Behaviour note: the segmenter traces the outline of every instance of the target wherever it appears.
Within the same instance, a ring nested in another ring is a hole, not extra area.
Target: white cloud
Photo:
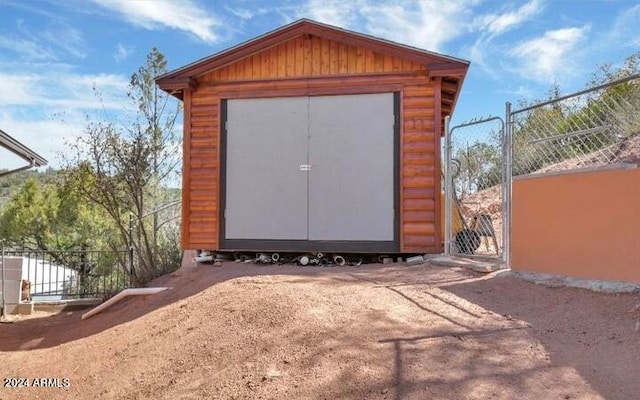
[[[473,25],[474,29],[479,31],[480,35],[476,40],[469,48],[469,57],[473,63],[478,65],[486,72],[495,77],[499,77],[495,71],[490,60],[494,59],[494,55],[497,53],[500,46],[496,44],[496,39],[505,33],[518,27],[539,13],[543,10],[542,4],[540,0],[533,0],[516,9],[506,9],[501,13],[488,13],[474,18]]]
[[[83,75],[56,72],[44,73],[0,72],[0,93],[11,93],[11,96],[0,96],[0,107],[47,107],[59,109],[68,109],[87,110],[104,108],[113,110],[122,109],[122,100],[129,82],[122,76],[109,74]],[[94,95],[94,87],[102,94],[102,101]]]
[[[58,22],[42,32],[41,36],[47,41],[62,49],[75,57],[82,58],[86,58],[86,50],[87,46],[83,36],[82,32],[65,23]]]
[[[361,7],[367,3],[360,0],[349,1],[337,0],[311,0],[299,11],[299,16],[309,18],[324,23],[341,27],[348,27],[353,24]]]
[[[117,43],[114,55],[113,56],[115,61],[119,63],[127,59],[134,52],[135,48],[132,46],[128,46],[121,43]]]
[[[70,55],[77,58],[85,58],[87,46],[83,36],[82,32],[66,23],[64,19],[56,19],[49,23],[43,26],[39,26],[37,30],[31,31],[24,20],[18,18],[15,29],[11,30],[9,35],[4,36],[0,36],[0,48],[13,52],[18,59],[29,61],[53,61],[66,58]],[[3,61],[11,58],[6,57]]]
[[[542,36],[522,42],[515,47],[509,54],[516,62],[515,70],[524,78],[532,79],[544,83],[552,82],[562,76],[573,74],[573,70],[579,68],[576,62],[579,52],[579,46],[585,39],[590,29],[589,24],[581,27],[564,28],[545,32]]]
[[[521,24],[535,15],[539,13],[542,9],[542,4],[540,0],[533,0],[514,10],[507,11],[501,14],[494,14],[496,13],[482,15],[474,19],[474,25],[478,27],[478,28],[491,34],[501,34]]]
[[[128,82],[126,77],[110,74],[75,74],[69,66],[54,64],[49,66],[27,67],[28,71],[16,71],[14,65],[0,65],[0,93],[11,93],[11,96],[0,96],[0,128],[36,152],[49,160],[51,166],[60,166],[59,153],[67,149],[66,142],[71,141],[82,133],[87,115],[107,118],[125,113],[125,98]],[[13,168],[24,164],[19,159],[11,160],[3,152],[0,156],[0,168]],[[94,94],[94,87],[100,94],[100,98]]]
[[[358,31],[364,31],[375,36],[433,51],[440,51],[446,43],[468,31],[471,15],[471,6],[477,4],[478,0],[461,0],[444,2],[436,0],[422,0],[409,2],[393,0],[357,0],[351,1],[329,0],[310,0],[298,10],[297,16],[310,18],[325,23]]]
[[[228,12],[244,21],[246,21],[258,16],[266,14],[268,10],[264,8],[253,9],[234,7],[225,6],[225,8]]]
[[[0,36],[0,49],[8,50],[17,54],[20,59],[27,60],[35,60],[39,61],[46,60],[52,60],[56,59],[54,52],[49,48],[33,40],[14,37]]]
[[[606,39],[608,45],[632,47],[636,48],[640,47],[640,5],[636,5],[626,10],[617,17]]]
[[[81,115],[66,116],[65,121],[57,120],[53,118],[36,120],[16,118],[8,112],[0,112],[0,129],[1,129],[32,150],[43,157],[48,160],[48,166],[57,167],[61,166],[61,154],[68,152],[68,146],[65,144],[82,133],[84,125],[84,121]],[[5,151],[0,154],[0,168],[6,168],[10,169],[17,168],[25,164],[22,159],[15,157],[8,157],[11,153]]]
[[[214,29],[222,24],[204,8],[189,0],[165,0],[143,1],[119,0],[91,0],[96,4],[120,14],[129,22],[149,30],[161,29],[165,27],[189,32],[205,42],[213,43],[221,39]]]

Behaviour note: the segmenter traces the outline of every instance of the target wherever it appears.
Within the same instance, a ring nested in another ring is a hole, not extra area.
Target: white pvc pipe
[[[129,296],[140,295],[146,295],[155,294],[165,290],[170,289],[167,287],[157,287],[153,288],[132,288],[123,290],[113,297],[89,311],[82,315],[82,321],[100,312],[121,300],[122,299]]]

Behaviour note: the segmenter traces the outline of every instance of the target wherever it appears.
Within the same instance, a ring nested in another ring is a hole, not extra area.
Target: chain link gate
[[[483,256],[505,259],[505,246],[508,242],[507,232],[502,229],[504,223],[507,219],[507,198],[509,183],[507,171],[508,146],[505,146],[505,121],[499,117],[491,117],[475,120],[449,128],[449,121],[447,116],[444,149],[445,158],[444,165],[444,245],[446,255]]]

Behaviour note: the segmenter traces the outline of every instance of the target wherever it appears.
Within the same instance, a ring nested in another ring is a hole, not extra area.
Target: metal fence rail
[[[23,257],[23,277],[30,282],[30,296],[36,300],[60,300],[72,298],[91,298],[108,296],[131,285],[131,277],[126,268],[122,267],[123,261],[128,259],[128,252],[96,251],[89,250],[67,251],[23,250],[5,250],[5,257]]]
[[[513,176],[600,167],[611,164],[628,163],[636,163],[640,161],[630,148],[640,148],[640,75],[634,75],[629,77],[512,111],[508,119],[511,123],[513,160]]]

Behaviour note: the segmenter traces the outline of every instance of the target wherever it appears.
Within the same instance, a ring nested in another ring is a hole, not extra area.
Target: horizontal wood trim
[[[202,189],[199,185],[195,185],[194,186],[192,182],[191,197],[192,200],[205,201],[217,201],[217,191],[212,188],[208,189]]]
[[[406,247],[415,246],[415,247],[424,246],[430,247],[431,246],[435,246],[435,235],[426,235],[410,234],[405,236],[405,243],[404,243]]]
[[[414,187],[434,187],[435,183],[435,180],[433,176],[413,176],[409,177],[404,177],[403,182],[403,187],[411,188]]]
[[[434,108],[434,102],[432,97],[421,96],[419,97],[405,97],[403,103],[405,109],[417,108],[419,109]]]
[[[433,198],[405,198],[403,201],[403,208],[405,211],[435,211],[435,202]]]
[[[433,174],[435,167],[433,163],[430,165],[404,165],[402,171],[403,176],[406,177],[424,176],[428,175]]]
[[[313,96],[332,95],[360,94],[381,93],[395,92],[401,90],[402,86],[399,84],[387,84],[385,85],[363,86],[345,86],[337,85],[329,87],[314,87],[279,90],[272,89],[268,90],[229,92],[221,92],[221,98],[230,99],[255,98],[288,97]]]
[[[223,91],[244,90],[281,89],[295,88],[307,86],[314,86],[318,87],[328,85],[332,85],[336,83],[353,85],[362,84],[368,84],[372,82],[377,82],[381,84],[392,83],[399,83],[405,85],[423,85],[428,84],[428,79],[424,73],[396,73],[364,74],[343,75],[324,77],[319,77],[307,76],[292,78],[237,81],[233,82],[225,81],[210,82],[201,84],[203,90],[212,90],[218,93]]]
[[[436,249],[436,247],[432,245],[424,246],[417,245],[419,246],[413,246],[410,245],[402,247],[402,251],[404,253],[418,253],[435,254],[440,253],[440,251]]]
[[[435,211],[425,211],[419,210],[415,211],[405,211],[404,215],[404,219],[405,223],[433,222],[435,219]]]
[[[217,219],[218,218],[216,213],[211,213],[211,211],[207,210],[193,210],[191,214],[192,221],[193,220],[206,219],[213,218]]]
[[[433,98],[435,93],[435,89],[433,85],[428,81],[418,84],[406,84],[404,90],[403,95],[404,99],[415,97],[420,97]]]
[[[434,132],[434,123],[433,119],[424,117],[416,117],[412,118],[405,118],[403,121],[403,129],[406,131],[416,130],[420,131],[424,130]]]
[[[405,222],[402,228],[405,235],[433,235],[435,232],[435,226],[433,222]]]
[[[403,197],[406,199],[429,199],[433,200],[436,190],[435,188],[423,187],[419,188],[403,188]]]
[[[435,149],[433,142],[427,142],[422,141],[418,142],[411,142],[403,144],[403,150],[405,154],[410,153],[414,153],[429,154],[433,156]]]
[[[419,119],[426,118],[433,118],[435,114],[435,108],[428,108],[424,109],[418,108],[406,108],[403,109],[405,121],[415,118]]]
[[[404,163],[403,161],[404,166],[423,165],[435,166],[435,160],[431,157],[425,154],[419,153],[406,153],[404,159]]]
[[[430,141],[434,141],[434,136],[433,131],[421,130],[410,130],[405,132],[403,136],[404,136],[405,143],[415,142]]]
[[[213,221],[213,224],[209,223],[210,222],[197,224],[192,223],[190,227],[190,232],[193,234],[208,234],[213,236],[217,235],[217,229],[215,226],[215,221]]]
[[[190,235],[191,239],[191,245],[194,246],[193,248],[199,249],[216,250],[218,246],[218,242],[216,237],[217,235],[213,233],[207,233],[199,232],[197,233],[193,233]]]

